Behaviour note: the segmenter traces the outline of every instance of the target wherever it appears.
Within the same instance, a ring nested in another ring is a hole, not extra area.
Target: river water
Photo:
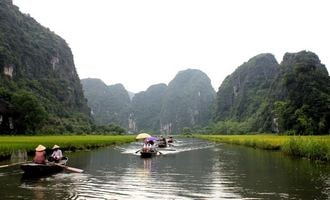
[[[68,166],[84,169],[84,174],[65,172],[50,176],[33,179],[24,177],[19,166],[0,168],[0,199],[121,199],[261,199],[330,199],[330,166],[326,164],[319,164],[306,160],[290,158],[280,153],[253,149],[245,147],[211,143],[196,139],[179,139],[171,148],[161,150],[162,155],[149,159],[140,158],[135,152],[140,148],[141,144],[137,142],[116,147],[109,147],[91,151],[84,151],[66,154],[69,158]]]

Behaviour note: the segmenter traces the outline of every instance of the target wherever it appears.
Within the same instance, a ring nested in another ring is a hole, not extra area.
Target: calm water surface
[[[149,159],[142,159],[135,153],[140,147],[141,143],[134,143],[117,147],[112,147],[91,151],[87,151],[68,154],[69,158],[68,166],[80,168],[85,170],[83,174],[65,172],[51,176],[35,179],[24,179],[18,166],[0,169],[0,199],[7,199],[146,199],[330,199],[330,168],[328,164],[318,164],[299,159],[292,159],[279,153],[257,150],[244,147],[210,143],[195,139],[179,139],[172,148],[162,150],[163,155]]]

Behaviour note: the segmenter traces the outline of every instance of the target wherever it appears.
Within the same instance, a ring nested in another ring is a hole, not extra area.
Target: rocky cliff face
[[[268,98],[268,105],[258,121],[265,123],[262,124],[263,130],[278,132],[292,131],[298,134],[328,134],[330,131],[330,80],[328,72],[324,65],[320,61],[317,55],[312,52],[303,51],[296,53],[286,53],[283,58],[283,61],[281,62],[280,71],[273,83]]]
[[[215,96],[215,92],[211,85],[211,82],[207,75],[199,70],[189,69],[184,71],[180,71],[176,76],[169,84],[163,99],[160,120],[161,131],[168,134],[173,133],[180,133],[184,127],[202,127],[206,125],[211,118],[211,112],[214,101]]]
[[[103,125],[116,124],[128,129],[129,116],[130,102],[130,98],[127,91],[122,84],[119,84],[108,86],[102,81],[99,79],[94,79],[88,78],[90,79],[82,79],[81,81],[83,85],[85,95],[88,100],[88,104],[91,108],[93,117],[97,125]]]
[[[223,120],[235,120],[240,121],[245,120],[255,114],[268,94],[269,89],[279,70],[279,65],[272,54],[261,54],[252,58],[247,62],[238,67],[234,72],[223,81],[217,93],[215,116],[216,121]]]
[[[132,104],[131,119],[133,119],[131,126],[132,131],[156,132],[156,133],[160,132],[160,114],[162,106],[162,102],[167,88],[167,84],[158,84],[150,86],[146,91],[135,94],[132,100]]]
[[[114,121],[114,124],[117,124],[125,128],[128,128],[130,105],[131,101],[129,95],[127,91],[122,84],[117,84],[113,85],[110,85],[109,88],[110,94],[112,98],[110,99],[113,116],[110,121]]]
[[[83,79],[82,82],[88,102],[92,110],[92,114],[97,124],[103,125],[111,123],[116,123],[126,128],[131,132],[139,132],[144,131],[157,133],[161,132],[169,134],[174,133],[180,133],[184,127],[202,127],[206,125],[211,118],[211,112],[215,97],[215,92],[211,85],[210,80],[207,75],[199,70],[195,70],[189,69],[178,73],[176,77],[170,82],[169,86],[162,84],[152,85],[145,91],[135,94],[131,103],[127,92],[122,85],[106,86],[101,80],[95,79]]]
[[[38,100],[50,116],[47,127],[52,127],[55,122],[66,126],[64,121],[72,119],[79,115],[88,120],[90,111],[84,98],[81,84],[75,68],[72,53],[66,42],[47,28],[42,26],[32,18],[27,15],[21,13],[17,7],[13,5],[11,1],[7,0],[0,1],[0,78],[1,87],[10,94],[23,90],[28,92]],[[4,99],[7,105],[11,105],[10,98]]]
[[[103,112],[106,108],[110,106],[109,102],[108,101],[109,96],[108,87],[102,80],[98,79],[95,79],[89,78],[87,79],[82,79],[81,81],[83,88],[84,94],[88,101],[87,100],[88,105],[91,109],[91,114],[94,119],[96,124],[100,125],[104,125],[108,124],[108,118],[110,114],[106,113],[108,112]]]
[[[330,81],[328,73],[325,67],[320,61],[317,55],[311,52],[302,51],[297,53],[286,53],[280,66],[271,54],[262,54],[250,59],[248,62],[243,64],[232,74],[226,78],[220,87],[217,93],[215,116],[215,121],[219,124],[217,128],[226,132],[226,125],[236,126],[242,126],[243,132],[286,132],[300,134],[328,134],[330,125]]]

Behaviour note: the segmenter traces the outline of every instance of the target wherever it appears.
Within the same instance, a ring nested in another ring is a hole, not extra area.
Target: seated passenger
[[[149,145],[147,140],[145,138],[142,150],[144,152],[148,152],[149,150]]]
[[[45,151],[46,149],[47,148],[42,145],[38,145],[36,149],[34,150],[36,150],[35,155],[33,159],[33,162],[37,164],[45,164],[46,162],[46,153]]]
[[[58,162],[62,159],[63,156],[62,151],[61,151],[59,146],[58,145],[54,145],[52,149],[53,149],[53,152],[50,158],[49,157],[49,161],[53,161]]]

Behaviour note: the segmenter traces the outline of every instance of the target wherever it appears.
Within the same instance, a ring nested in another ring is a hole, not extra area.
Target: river
[[[316,163],[301,159],[294,159],[277,152],[258,150],[245,147],[221,144],[216,144],[196,139],[178,139],[171,148],[161,150],[162,155],[149,159],[140,158],[136,151],[140,148],[141,144],[137,142],[116,147],[110,147],[89,151],[83,151],[65,154],[69,157],[68,165],[85,170],[84,173],[75,173],[65,172],[46,177],[34,179],[25,179],[19,166],[0,168],[0,193],[1,199],[121,199],[261,199],[330,199],[330,168],[328,164]]]

